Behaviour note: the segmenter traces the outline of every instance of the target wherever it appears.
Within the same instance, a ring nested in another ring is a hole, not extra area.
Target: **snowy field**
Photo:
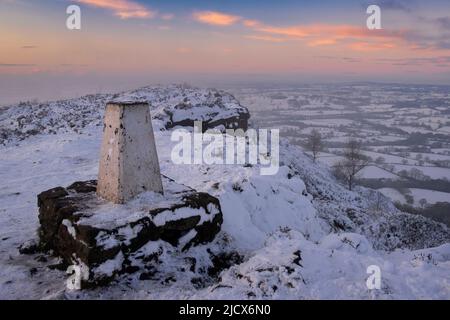
[[[224,272],[220,286],[216,285],[199,290],[182,280],[171,286],[156,284],[152,281],[136,281],[126,291],[120,281],[109,288],[80,293],[85,298],[141,298],[145,299],[172,298],[231,298],[332,299],[339,298],[362,299],[381,298],[387,299],[400,298],[413,299],[450,298],[448,271],[450,267],[450,244],[433,249],[414,251],[376,252],[365,237],[357,234],[335,233],[327,235],[329,231],[318,216],[309,197],[302,199],[301,193],[304,186],[301,180],[290,181],[283,177],[286,172],[283,168],[275,179],[256,176],[255,171],[247,168],[209,168],[207,176],[205,167],[199,166],[179,168],[171,164],[168,158],[170,143],[168,134],[157,135],[158,149],[162,164],[162,172],[182,183],[203,191],[212,192],[214,184],[220,183],[219,191],[213,192],[220,197],[225,217],[223,229],[233,240],[232,245],[248,257],[244,263]],[[23,242],[36,237],[37,217],[36,195],[43,190],[60,185],[67,185],[76,180],[96,179],[100,133],[97,128],[89,134],[66,134],[33,138],[17,147],[3,148],[1,178],[4,182],[1,192],[1,257],[0,290],[2,298],[75,298],[79,293],[67,292],[65,288],[65,276],[63,272],[50,271],[32,258],[18,254],[17,247]],[[366,267],[372,264],[379,264],[386,273],[382,291],[369,291],[365,285]],[[237,193],[230,188],[234,182],[244,180],[254,186],[243,193]],[[302,254],[301,266],[296,264],[292,273],[287,266],[296,258],[293,253],[298,251]],[[286,233],[274,233],[278,227],[288,226],[293,230]],[[273,187],[277,189],[278,196],[271,195]],[[239,280],[239,273],[245,275],[244,280]],[[434,258],[423,260],[429,253]],[[264,273],[260,269],[272,270]],[[255,296],[249,295],[254,290]]]
[[[174,165],[169,157],[174,143],[170,141],[171,130],[162,130],[161,119],[155,119],[153,123],[162,173],[179,183],[216,196],[220,201],[225,219],[221,233],[213,243],[201,246],[182,254],[166,243],[159,244],[164,250],[154,278],[141,280],[138,274],[128,274],[121,276],[107,287],[82,291],[69,291],[64,284],[68,276],[64,272],[48,268],[58,261],[48,254],[20,255],[17,248],[27,240],[37,239],[38,215],[36,196],[42,191],[58,186],[66,186],[75,181],[96,179],[101,135],[101,127],[89,123],[78,132],[60,130],[54,134],[49,133],[33,135],[22,141],[0,146],[0,235],[0,298],[7,299],[223,299],[450,299],[450,233],[447,227],[427,219],[399,212],[388,199],[373,191],[361,188],[351,192],[336,182],[325,165],[312,163],[311,159],[298,148],[283,140],[280,153],[281,167],[276,176],[260,176],[259,166],[225,165]],[[236,251],[244,260],[222,270],[219,277],[209,277],[204,271],[209,265],[208,250]],[[370,265],[378,265],[383,273],[381,290],[369,290],[366,285],[367,269]],[[191,269],[185,264],[193,258],[198,263]],[[89,111],[96,118],[102,112],[94,108]]]
[[[450,202],[450,193],[436,191],[424,189],[413,188],[409,188],[406,193],[413,197],[413,201],[414,201],[412,205],[416,207],[421,207],[420,200],[425,199],[427,204],[435,204],[439,202]],[[394,201],[396,201],[402,204],[406,204],[407,202],[405,196],[397,190],[390,188],[383,188],[378,190],[389,197]]]

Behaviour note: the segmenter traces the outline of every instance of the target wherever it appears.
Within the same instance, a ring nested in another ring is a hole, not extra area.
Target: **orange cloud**
[[[283,42],[287,41],[287,39],[274,37],[273,36],[255,35],[247,35],[249,36],[245,36],[245,38],[253,40],[258,40],[270,42]]]
[[[249,27],[254,31],[262,33],[262,36],[251,36],[254,39],[266,40],[264,34],[282,38],[274,41],[281,42],[283,38],[286,40],[302,40],[307,41],[307,45],[311,47],[330,45],[336,45],[341,42],[346,43],[352,42],[349,48],[356,51],[369,51],[381,49],[388,49],[396,47],[396,43],[402,42],[405,43],[405,31],[399,31],[389,32],[382,30],[377,30],[373,31],[363,27],[348,25],[314,24],[315,25],[303,25],[283,27],[277,27],[259,24],[254,27],[250,25]]]
[[[241,17],[233,15],[226,14],[218,12],[210,11],[204,11],[200,12],[196,12],[193,16],[196,21],[207,24],[213,25],[224,26],[228,26],[234,24],[240,20],[241,20]]]
[[[337,43],[337,41],[338,40],[330,38],[332,39],[319,39],[311,41],[308,44],[308,46],[313,47],[319,46],[332,45]]]
[[[74,0],[80,3],[113,11],[115,15],[122,19],[137,18],[152,18],[155,14],[154,12],[142,5],[136,2],[129,0]]]
[[[243,21],[243,24],[247,27],[257,27],[261,25],[261,23],[260,22],[256,20],[251,20],[247,19]]]
[[[392,43],[385,43],[381,42],[381,43],[360,42],[359,42],[356,42],[349,45],[350,48],[355,51],[365,51],[363,52],[371,51],[375,51],[382,50],[391,49],[396,47],[396,45]]]
[[[303,38],[310,35],[308,31],[301,27],[281,27],[266,26],[262,27],[258,27],[256,30],[261,32],[279,35],[293,37],[299,38]]]
[[[256,30],[261,32],[285,36],[297,38],[316,37],[332,37],[336,39],[370,37],[374,35],[378,37],[387,35],[377,32],[373,32],[365,28],[348,25],[338,25],[319,24],[311,25],[283,27],[264,26],[256,28]]]
[[[177,49],[177,52],[181,54],[187,54],[192,52],[192,49],[187,47],[181,47]]]

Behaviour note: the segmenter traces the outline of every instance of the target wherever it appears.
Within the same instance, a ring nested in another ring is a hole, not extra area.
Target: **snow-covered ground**
[[[123,275],[107,287],[79,292],[68,291],[65,286],[66,273],[47,268],[57,260],[45,254],[20,255],[17,248],[26,241],[37,238],[38,224],[36,194],[53,187],[70,185],[74,181],[96,179],[102,128],[95,123],[87,123],[76,132],[64,128],[53,133],[36,134],[0,147],[0,294],[0,298],[96,299],[101,298],[130,299],[257,299],[450,299],[450,233],[446,226],[424,218],[399,212],[387,198],[376,192],[362,188],[352,192],[339,185],[324,164],[314,164],[300,149],[283,142],[280,151],[281,168],[276,176],[261,176],[259,166],[225,165],[174,165],[169,157],[174,143],[170,141],[171,130],[164,130],[159,119],[154,119],[155,135],[162,173],[179,183],[213,195],[219,198],[224,216],[222,231],[214,243],[192,249],[181,257],[169,244],[162,244],[164,254],[155,277],[141,281],[138,274]],[[222,271],[219,278],[208,277],[202,269],[208,266],[208,249],[217,252],[224,249],[237,251],[244,260]],[[381,267],[382,285],[381,290],[369,290],[366,285],[367,269],[371,264]],[[102,110],[90,109],[87,115],[76,118],[77,125],[87,117],[95,119],[102,115]],[[192,269],[186,268],[186,258],[195,258],[196,264]]]
[[[380,192],[391,199],[392,201],[397,202],[402,204],[406,204],[406,200],[403,194],[398,191],[398,190],[391,188],[382,188],[377,190]]]
[[[414,203],[411,204],[416,207],[421,207],[422,205],[419,200],[425,199],[427,204],[431,205],[440,202],[450,202],[450,193],[442,192],[431,190],[415,188],[406,189],[407,194],[413,198]],[[378,190],[394,201],[396,201],[402,204],[406,204],[407,202],[405,196],[397,190],[392,188],[382,188]]]
[[[447,178],[447,180],[450,176],[450,168],[434,167],[428,167],[424,166],[422,167],[418,167],[406,165],[399,165],[395,164],[395,169],[398,173],[398,171],[407,170],[407,171],[413,169],[411,168],[416,168],[420,170],[425,175],[431,178],[432,179],[442,179]]]
[[[450,202],[450,193],[436,191],[423,189],[415,188],[410,188],[411,195],[413,196],[415,205],[420,206],[420,203],[419,203],[421,199],[426,199],[428,204],[434,204],[440,202]]]
[[[367,166],[358,173],[358,177],[362,178],[371,179],[390,179],[395,180],[399,178],[398,176],[394,174],[376,166]]]

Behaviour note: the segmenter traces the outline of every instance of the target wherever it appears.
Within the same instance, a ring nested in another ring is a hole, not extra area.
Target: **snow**
[[[66,219],[62,221],[62,223],[67,229],[70,235],[74,238],[76,238],[76,231],[72,224],[69,220]]]
[[[197,209],[190,208],[186,207],[182,207],[174,210],[175,211],[166,210],[158,214],[153,220],[156,226],[161,226],[167,223],[167,222],[179,220],[198,215],[199,213],[201,218],[200,223],[211,220],[213,216],[211,215],[207,215],[203,208]]]
[[[410,154],[412,158],[416,158],[416,156],[420,154],[424,160],[428,157],[431,161],[435,160],[439,160],[446,161],[444,160],[450,161],[450,156],[446,155],[437,154],[433,153],[419,153],[411,152]]]
[[[234,239],[236,244],[243,249],[257,249],[263,247],[266,237],[281,227],[291,227],[301,231],[313,240],[317,240],[325,233],[308,196],[302,194],[306,192],[304,183],[298,178],[287,179],[288,168],[282,167],[276,176],[254,176],[242,183],[242,192],[233,191],[230,183],[224,187],[224,193],[219,196],[223,212],[228,215],[224,222],[223,229]]]
[[[120,252],[112,259],[108,260],[97,267],[95,269],[95,273],[107,276],[112,276],[116,271],[120,270],[124,259],[122,252]]]
[[[147,216],[149,211],[156,208],[172,206],[180,201],[180,193],[190,189],[177,184],[164,177],[162,179],[165,192],[164,196],[159,193],[153,192],[144,192],[140,194],[132,200],[125,204],[114,204],[100,199],[92,200],[94,203],[88,203],[86,208],[83,211],[83,217],[79,220],[79,224],[84,224],[94,226],[105,229],[112,229],[118,226],[124,225],[132,221],[135,221],[143,217]],[[158,223],[162,222],[162,217],[157,216]],[[140,230],[132,231],[133,235]],[[201,211],[196,212],[201,214]],[[161,216],[166,216],[166,213]]]
[[[65,288],[66,273],[46,268],[57,261],[50,257],[46,264],[35,260],[40,255],[20,255],[16,249],[23,243],[35,237],[38,226],[36,197],[40,192],[58,186],[66,186],[75,181],[96,179],[101,137],[101,125],[78,125],[87,119],[98,119],[89,103],[98,104],[99,97],[79,99],[62,104],[52,103],[56,109],[51,114],[54,120],[71,113],[78,132],[50,124],[50,118],[44,115],[31,123],[45,123],[46,129],[40,134],[15,137],[0,148],[0,234],[0,299],[46,298],[89,299],[117,298],[134,299],[254,299],[450,299],[448,271],[450,267],[450,233],[446,227],[426,219],[399,212],[389,200],[376,192],[362,188],[350,192],[336,181],[324,164],[315,164],[298,148],[283,141],[280,150],[281,168],[275,176],[261,176],[259,166],[225,165],[174,165],[169,157],[174,143],[170,141],[170,131],[154,130],[162,173],[188,188],[209,193],[219,199],[224,217],[221,233],[212,244],[196,247],[183,254],[164,241],[150,243],[141,248],[131,260],[133,265],[142,264],[138,256],[161,252],[154,279],[141,281],[138,274],[124,275],[108,287],[75,294]],[[113,227],[104,224],[112,215],[118,224],[128,220],[123,206],[132,205],[137,215],[146,213],[150,202],[161,195],[144,192],[128,205],[102,204],[98,215],[87,217],[85,221],[106,228]],[[209,252],[217,253],[234,249],[244,257],[244,262],[222,271],[220,278],[211,278],[204,274],[211,263]],[[153,91],[152,101],[177,101],[184,99],[181,88],[169,87]],[[382,271],[382,289],[373,291],[366,289],[367,269],[371,265],[378,265]],[[120,254],[98,267],[104,275],[112,275],[124,261]],[[203,100],[208,91],[189,89],[188,95],[192,105]],[[156,217],[156,221],[185,216],[183,212],[168,212]],[[101,232],[96,239],[107,249],[116,245],[112,239],[103,242]],[[148,90],[130,92],[133,99],[150,95]],[[119,231],[128,238],[139,231],[130,228]],[[156,118],[153,125],[161,129],[163,120]],[[70,108],[83,100],[85,109]],[[182,239],[187,241],[196,235],[194,230]],[[202,285],[194,285],[193,279],[204,278]],[[15,118],[18,111],[8,110],[9,117]],[[194,268],[187,263],[191,257],[196,259]],[[31,277],[30,270],[33,266],[37,270]],[[48,128],[55,128],[57,134],[50,133]],[[420,225],[421,234],[413,225]],[[25,107],[20,113],[31,111]],[[370,173],[379,177],[380,172]],[[165,199],[169,205],[173,199]],[[391,234],[391,228],[398,230]]]
[[[440,202],[445,202],[450,203],[450,193],[436,191],[423,189],[413,188],[409,188],[410,192],[414,199],[414,203],[416,206],[420,206],[420,203],[419,203],[421,199],[426,199],[428,204],[434,204]]]
[[[364,168],[358,173],[358,177],[362,178],[371,179],[382,179],[380,178],[388,179],[392,179],[394,180],[399,179],[399,176],[373,165],[372,166],[368,166]]]
[[[396,163],[395,168],[397,172],[402,170],[406,170],[408,171],[412,169],[412,168],[416,168],[420,170],[424,174],[432,179],[443,179],[445,178],[450,179],[450,168],[435,167],[419,166],[397,165]]]
[[[412,252],[397,252],[387,255],[373,251],[368,241],[359,235],[351,234],[332,235],[324,239],[321,244],[317,245],[305,240],[301,234],[292,231],[287,234],[276,234],[267,241],[267,245],[258,251],[247,261],[224,272],[220,283],[197,294],[195,298],[231,299],[229,297],[244,297],[256,299],[421,299],[449,299],[449,286],[448,269],[450,265],[450,245],[446,244],[440,247]],[[366,284],[367,268],[372,265],[379,266],[381,270],[381,290],[368,290]]]
[[[445,127],[441,127],[437,130],[439,134],[440,133],[446,134],[450,133],[450,126],[443,126]]]
[[[435,204],[439,202],[445,202],[450,203],[450,193],[442,192],[431,190],[416,188],[405,189],[406,194],[412,196],[414,202],[411,204],[416,207],[421,207],[422,205],[420,202],[421,199],[425,199],[428,205]],[[393,201],[398,202],[402,204],[407,204],[406,199],[404,195],[397,190],[392,188],[382,188],[378,190]]]
[[[391,201],[402,203],[400,204],[404,204],[406,203],[406,199],[405,198],[400,192],[395,189],[391,188],[382,188],[377,190],[382,193],[384,193],[383,194],[391,199],[393,200]]]

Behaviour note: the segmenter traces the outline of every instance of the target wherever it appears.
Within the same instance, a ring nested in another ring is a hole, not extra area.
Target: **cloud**
[[[429,25],[426,24],[424,28],[414,30],[410,30],[406,32],[404,36],[405,40],[412,44],[415,50],[416,49],[446,50],[450,49],[450,34],[448,30],[444,28],[436,30],[437,29],[433,29],[432,33],[426,30],[429,29]],[[428,24],[431,22],[434,27],[438,20],[432,20],[427,22]]]
[[[165,30],[170,30],[172,29],[171,26],[163,25],[157,26],[157,29],[160,30],[167,31]]]
[[[305,41],[307,45],[311,47],[335,45],[342,44],[346,44],[348,48],[357,51],[369,51],[394,48],[398,42],[404,42],[407,35],[406,31],[369,30],[363,27],[348,25],[316,24],[311,25],[302,25],[282,27],[266,26],[262,25],[252,28],[252,30],[261,33],[266,36],[268,35],[287,40],[298,40]],[[258,39],[257,35],[252,39]],[[265,38],[261,37],[262,41]]]
[[[295,40],[300,41],[305,41],[306,45],[310,47],[327,46],[343,44],[352,50],[359,51],[369,51],[394,48],[400,43],[406,43],[406,31],[402,30],[393,31],[383,30],[369,30],[364,26],[359,26],[343,24],[316,24],[284,26],[277,26],[266,24],[260,21],[214,11],[201,11],[193,14],[194,19],[199,22],[212,25],[227,26],[239,23],[253,32],[249,35],[244,35],[246,39],[278,43]],[[394,7],[394,2],[389,2],[389,6]]]
[[[241,17],[213,11],[200,11],[202,12],[197,12],[193,14],[194,19],[199,22],[212,25],[223,26],[228,26],[232,25],[241,20]]]
[[[298,38],[304,38],[308,36],[309,32],[303,28],[301,27],[278,27],[268,26],[264,26],[262,27],[258,27],[256,30],[261,32],[273,34]]]
[[[288,40],[289,39],[280,38],[271,36],[257,35],[248,35],[244,37],[251,40],[257,40],[271,42],[284,42]]]
[[[174,14],[173,14],[167,13],[169,14],[163,14],[160,16],[162,20],[167,20],[165,21],[171,20],[175,17]]]
[[[413,0],[404,1],[406,0],[373,0],[375,1],[364,2],[363,5],[366,8],[370,5],[374,4],[379,6],[383,12],[383,10],[402,11],[408,13],[412,12],[412,7],[411,5],[415,4]]]
[[[441,67],[450,67],[450,56],[438,56],[434,57],[428,57],[408,58],[404,59],[392,58],[381,58],[377,60],[377,62],[390,64],[398,66],[410,66],[429,65],[429,64]]]
[[[395,43],[389,42],[367,42],[361,41],[363,42],[354,42],[350,44],[349,43],[349,48],[355,51],[363,51],[361,52],[376,51],[390,49],[397,47]]]
[[[348,25],[318,24],[314,24],[310,25],[303,25],[283,27],[264,26],[254,29],[261,32],[296,38],[308,38],[306,39],[318,38],[335,39],[333,40],[344,39],[379,38],[401,38],[402,32],[397,31],[375,30],[369,30],[364,27]]]
[[[345,57],[335,56],[316,56],[316,58],[330,60],[335,60],[350,63],[357,63],[362,62],[362,60],[357,58],[349,57],[343,56]]]
[[[79,64],[63,63],[65,64],[61,64],[58,66],[63,67],[87,67],[90,65],[86,64]]]
[[[319,39],[308,42],[308,46],[313,47],[319,46],[332,45],[337,43],[337,39],[331,38],[329,39]]]
[[[181,54],[185,54],[192,53],[193,49],[192,51],[192,48],[186,47],[179,47],[181,48],[177,48],[177,52]]]
[[[20,48],[25,49],[34,49],[39,48],[37,46],[33,45],[25,45]]]
[[[18,64],[4,63],[0,63],[0,67],[33,67],[37,65],[34,64]]]
[[[136,2],[129,0],[74,0],[77,2],[91,6],[105,9],[113,11],[115,15],[122,19],[137,18],[150,18],[154,16],[155,12],[140,4]]]
[[[441,28],[448,31],[449,29],[450,31],[450,17],[440,17],[435,20],[435,23]]]
[[[256,20],[247,19],[243,21],[243,24],[247,27],[257,27],[261,25],[261,23],[260,22]]]
[[[212,25],[227,26],[238,24],[252,32],[243,36],[247,39],[278,43],[292,40],[303,42],[309,47],[330,46],[341,46],[348,50],[369,52],[373,51],[397,49],[418,50],[450,50],[449,32],[450,26],[450,17],[444,17],[431,19],[419,18],[420,22],[428,24],[429,28],[412,27],[393,29],[370,30],[363,25],[320,23],[316,24],[277,26],[240,16],[213,11],[201,11],[193,14],[194,19],[199,22]],[[416,1],[390,0],[374,0],[374,3],[379,4],[383,9],[412,12]]]

